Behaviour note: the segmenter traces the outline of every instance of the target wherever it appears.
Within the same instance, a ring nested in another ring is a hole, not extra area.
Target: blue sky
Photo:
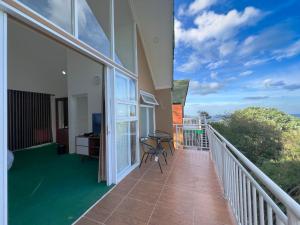
[[[257,106],[274,107],[288,113],[300,113],[300,0],[263,0],[175,0],[175,50],[174,79],[191,79],[185,110],[185,114],[194,115],[200,110],[208,111],[212,115],[227,113],[249,106]]]

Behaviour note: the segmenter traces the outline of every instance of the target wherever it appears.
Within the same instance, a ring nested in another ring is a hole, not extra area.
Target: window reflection
[[[20,0],[18,1],[22,3],[38,13],[47,19],[51,21],[68,32],[72,34],[72,15],[71,11],[72,7],[71,0]]]
[[[110,39],[109,41],[110,33],[110,18],[109,9],[110,5],[109,0],[77,0],[78,26],[78,35],[79,39],[86,43],[100,52],[107,56],[110,56]]]
[[[115,31],[115,39],[116,57],[115,61],[121,65],[134,72],[134,23],[130,7],[128,1],[120,0],[115,0],[115,25],[114,23]]]

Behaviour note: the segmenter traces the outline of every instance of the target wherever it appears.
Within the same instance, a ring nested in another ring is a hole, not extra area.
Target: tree
[[[198,111],[199,118],[200,117],[205,117],[206,119],[210,119],[211,117],[208,112],[204,111]]]
[[[216,129],[247,157],[260,168],[272,179],[296,200],[300,202],[300,119],[271,108],[250,107],[245,109],[236,111],[219,122],[212,123],[212,126]]]

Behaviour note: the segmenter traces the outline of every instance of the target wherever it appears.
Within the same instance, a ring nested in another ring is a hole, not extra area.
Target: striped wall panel
[[[13,90],[8,90],[8,148],[11,150],[17,150],[22,149],[41,144],[52,142],[51,103],[51,95],[49,94],[38,93],[21,91]]]

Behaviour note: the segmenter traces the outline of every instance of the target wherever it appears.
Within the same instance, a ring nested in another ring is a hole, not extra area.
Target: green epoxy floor
[[[8,174],[9,225],[64,225],[71,224],[89,208],[93,204],[112,187],[107,187],[105,183],[97,183],[98,160],[92,159],[87,159],[82,161],[80,156],[75,154],[59,155],[56,154],[56,144],[51,144],[46,146],[24,151],[15,152],[15,160],[13,166]]]

